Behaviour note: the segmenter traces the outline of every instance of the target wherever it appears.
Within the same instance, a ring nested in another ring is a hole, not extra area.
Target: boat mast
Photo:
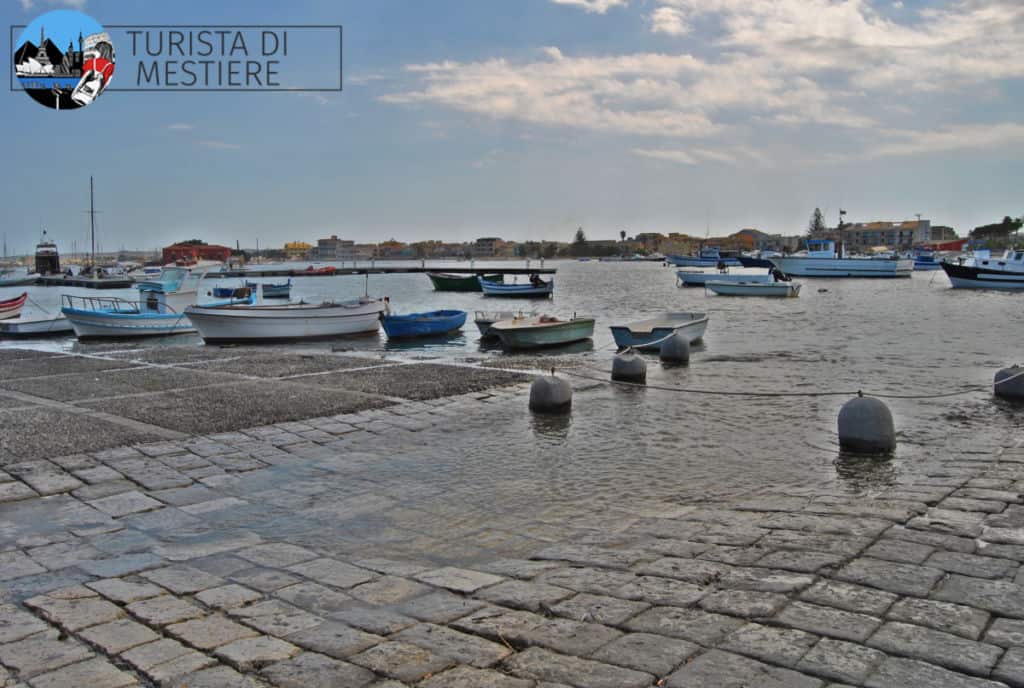
[[[91,243],[91,265],[95,271],[95,254],[96,250],[95,239],[95,220],[94,197],[94,188],[93,177],[90,175],[90,221]]]

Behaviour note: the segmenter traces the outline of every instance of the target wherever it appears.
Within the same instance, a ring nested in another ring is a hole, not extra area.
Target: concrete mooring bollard
[[[1006,399],[1016,401],[1024,401],[1024,369],[1018,365],[1014,365],[1010,367],[1000,370],[995,374],[994,381],[994,392],[995,396]]]
[[[566,413],[571,410],[572,400],[572,388],[567,380],[555,377],[552,372],[552,375],[539,377],[531,384],[529,403],[530,410],[537,413]]]
[[[885,453],[893,451],[896,447],[895,429],[892,415],[887,405],[877,398],[859,396],[845,403],[840,410],[838,417],[838,431],[840,448],[860,453]]]
[[[631,352],[616,355],[613,360],[611,375],[611,379],[615,381],[645,384],[647,368],[646,363],[643,359]]]
[[[660,346],[659,357],[662,362],[672,364],[687,365],[690,358],[690,345],[688,337],[676,331],[672,336],[663,341]]]

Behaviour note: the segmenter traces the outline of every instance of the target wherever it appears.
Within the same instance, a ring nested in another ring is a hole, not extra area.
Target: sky
[[[25,25],[49,9],[77,8],[106,25],[209,24],[343,24],[344,88],[341,92],[106,92],[87,109],[51,112],[16,90],[0,95],[0,119],[8,132],[2,169],[3,227],[10,253],[30,251],[44,226],[65,251],[88,236],[88,177],[95,176],[98,240],[105,250],[151,248],[194,237],[215,243],[270,246],[334,235],[363,243],[387,239],[467,241],[483,236],[569,241],[580,225],[591,239],[646,232],[724,235],[749,226],[771,233],[802,234],[816,206],[833,225],[842,207],[848,221],[912,219],[917,214],[961,231],[1024,212],[1021,181],[1024,176],[1024,3],[1014,0],[326,0],[141,3],[112,0],[4,0],[0,10],[7,25]],[[337,65],[319,57],[317,41],[295,46],[286,84],[322,84],[337,76]],[[128,47],[115,39],[118,64],[112,87],[129,85]]]

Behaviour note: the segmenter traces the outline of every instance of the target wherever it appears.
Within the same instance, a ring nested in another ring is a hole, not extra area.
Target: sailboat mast
[[[91,263],[95,269],[95,227],[94,190],[93,177],[90,175],[90,220],[91,242]]]

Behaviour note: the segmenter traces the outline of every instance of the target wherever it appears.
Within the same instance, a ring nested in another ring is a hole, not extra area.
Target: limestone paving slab
[[[281,637],[319,625],[323,622],[323,618],[297,607],[278,600],[271,599],[242,607],[238,607],[228,610],[229,614],[247,625],[257,629],[262,632],[271,635]]]
[[[487,573],[454,567],[443,567],[443,568],[422,572],[415,577],[419,580],[428,584],[462,593],[472,593],[482,588],[502,582],[502,577]]]
[[[407,682],[416,682],[454,665],[452,660],[435,654],[428,650],[409,643],[390,641],[375,646],[350,658],[351,662],[385,676]]]
[[[953,574],[948,576],[932,594],[931,598],[958,604],[975,607],[1003,616],[1024,619],[1024,588],[1009,581],[987,580]]]
[[[654,607],[627,621],[623,626],[630,631],[651,633],[680,638],[706,646],[715,645],[727,635],[745,624],[743,620],[723,615],[710,613],[697,609],[670,607]]]
[[[339,622],[328,620],[321,624],[284,636],[289,642],[311,651],[332,657],[342,659],[358,653],[384,641],[383,637],[357,629]]]
[[[0,604],[0,643],[11,643],[47,630],[49,626],[44,622],[33,615],[13,605],[7,604]]]
[[[41,634],[27,637],[21,640],[0,646],[0,663],[18,671],[21,678],[30,678],[89,658],[94,655],[84,644],[72,639],[60,640],[55,632],[46,632]]]
[[[98,596],[74,599],[58,599],[46,595],[35,597],[25,601],[26,606],[37,610],[49,621],[71,631],[77,631],[86,627],[109,622],[124,616],[124,611],[119,607],[103,599]]]
[[[204,617],[167,626],[166,631],[188,645],[201,650],[210,650],[239,639],[255,637],[259,635],[251,629],[219,615]]]
[[[698,603],[699,607],[706,611],[744,618],[761,618],[770,617],[780,610],[790,600],[787,596],[777,593],[770,593],[742,590],[721,590],[703,596]]]
[[[449,625],[459,630],[486,637],[495,641],[520,647],[540,645],[562,653],[574,655],[585,655],[621,636],[622,632],[599,624],[579,622],[561,618],[550,618],[529,612],[487,607],[455,621]]]
[[[392,636],[392,639],[409,643],[425,648],[438,655],[449,658],[460,664],[466,664],[479,668],[487,668],[493,666],[512,653],[511,649],[505,645],[489,641],[477,636],[464,633],[439,625],[425,623],[407,628]]]
[[[898,594],[921,597],[927,596],[929,592],[945,575],[942,570],[925,566],[917,566],[862,557],[851,562],[837,572],[835,577],[846,582],[870,586]]]
[[[892,688],[896,686],[941,686],[945,688],[1006,688],[1006,683],[968,676],[926,662],[898,657],[888,657],[875,672],[870,675],[864,684],[865,688]]]
[[[280,661],[262,669],[261,674],[280,688],[363,688],[376,680],[377,676],[367,669],[312,652],[304,652],[291,659]],[[453,688],[459,684],[452,683]]]
[[[719,650],[711,650],[685,665],[678,671],[669,676],[666,685],[670,688],[743,688],[747,686],[762,688],[822,688],[824,681],[795,671],[776,667],[751,659]]]
[[[863,642],[883,623],[879,618],[799,601],[794,601],[775,616],[774,621],[781,624],[809,632],[855,642]]]
[[[591,660],[559,654],[543,648],[529,648],[510,657],[503,665],[503,669],[516,676],[544,682],[548,681],[580,688],[639,688],[651,685],[655,678],[650,674]]]
[[[988,676],[1003,653],[1003,648],[985,643],[970,640],[944,632],[900,622],[888,622],[868,641],[868,645],[891,654],[909,657],[977,676]]]
[[[109,623],[93,626],[82,630],[79,634],[82,638],[91,644],[98,647],[109,655],[119,654],[134,647],[158,640],[159,636],[146,626],[129,619],[120,619]]]
[[[818,636],[799,630],[771,626],[755,623],[748,623],[728,636],[720,643],[719,648],[781,666],[794,667],[819,640]]]
[[[823,638],[802,657],[795,667],[799,671],[835,681],[839,681],[859,685],[865,681],[868,675],[886,659],[885,653],[864,646],[864,645],[827,638]]]
[[[591,659],[652,674],[659,677],[668,675],[673,670],[695,655],[702,651],[702,647],[687,641],[658,635],[642,633],[629,633],[615,640],[589,655]]]
[[[262,636],[239,639],[221,646],[214,651],[215,655],[241,671],[249,671],[267,664],[288,659],[300,653],[300,648],[274,637]]]
[[[222,585],[225,581],[219,577],[198,569],[183,565],[177,565],[147,571],[142,573],[142,577],[179,595],[199,592],[211,588]]]
[[[407,601],[399,605],[398,609],[401,613],[422,621],[437,623],[446,623],[468,615],[486,606],[484,602],[448,592],[444,590],[440,590]]]
[[[37,676],[29,681],[33,688],[72,688],[90,686],[109,688],[122,688],[139,685],[134,676],[118,668],[105,659],[97,657],[61,668],[55,671]]]
[[[925,600],[914,598],[903,598],[894,604],[885,615],[890,619],[910,623],[956,634],[972,640],[977,640],[989,622],[990,615],[984,611],[966,606],[932,600]],[[1009,620],[998,618],[997,622]]]
[[[369,604],[386,605],[392,605],[431,592],[434,588],[407,578],[396,576],[386,575],[375,580],[348,589],[348,594],[353,598],[358,599]]]
[[[1002,680],[1013,686],[1017,686],[1024,685],[1024,648],[1016,647],[1009,649],[1000,660],[998,665],[992,673],[993,678]]]
[[[261,599],[263,595],[256,591],[237,584],[227,584],[216,587],[206,589],[195,595],[196,599],[208,606],[223,610],[239,607]]]
[[[162,595],[162,596],[144,599],[127,605],[126,609],[132,614],[150,625],[163,626],[197,618],[204,616],[204,610],[189,602],[170,595]]]
[[[493,670],[478,669],[465,666],[458,666],[431,677],[419,684],[421,688],[533,688],[537,685],[531,680],[514,678]]]

